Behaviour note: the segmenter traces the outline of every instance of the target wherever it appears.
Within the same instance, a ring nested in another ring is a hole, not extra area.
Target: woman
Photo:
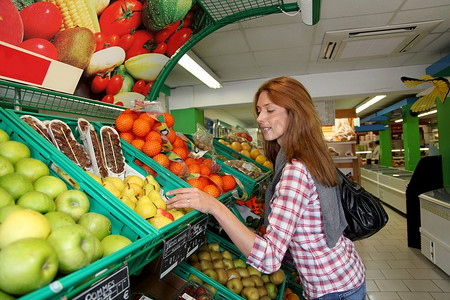
[[[266,194],[266,233],[263,237],[256,235],[243,224],[221,203],[207,194],[195,188],[186,188],[170,191],[167,195],[176,195],[167,202],[169,208],[190,207],[214,216],[234,243],[247,258],[247,263],[264,273],[272,273],[279,269],[288,249],[297,268],[306,299],[365,299],[365,278],[363,264],[352,242],[343,236],[342,232],[346,225],[345,218],[336,196],[338,179],[333,161],[329,154],[321,129],[321,124],[310,95],[301,83],[289,77],[280,77],[268,81],[261,86],[255,94],[254,103],[258,123],[264,138],[264,153],[269,160],[275,163],[275,172],[273,186],[268,188]]]

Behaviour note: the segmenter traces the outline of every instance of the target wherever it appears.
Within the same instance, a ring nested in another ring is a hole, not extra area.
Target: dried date
[[[37,132],[51,143],[51,138],[46,127],[39,123],[39,121],[33,117],[31,116],[25,115],[20,118],[23,120]]]
[[[98,136],[94,128],[89,122],[85,120],[80,118],[78,121],[78,125],[79,129],[83,134],[85,138],[81,138],[85,144],[86,149],[90,152],[90,145],[92,145],[93,157],[91,153],[91,160],[95,160],[99,173],[101,177],[108,177],[108,172],[105,166],[104,158],[102,148],[100,144]],[[89,144],[86,139],[90,139],[91,143]]]
[[[125,164],[120,141],[120,138],[118,134],[113,128],[105,126],[100,130],[102,144],[106,167],[113,172],[117,174],[124,171]]]

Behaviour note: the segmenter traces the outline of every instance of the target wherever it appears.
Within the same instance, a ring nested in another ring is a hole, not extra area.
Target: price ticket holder
[[[73,300],[88,300],[95,299],[124,300],[128,300],[130,297],[130,282],[128,265],[124,264],[123,266],[119,268],[110,275],[106,277],[83,292],[72,299]]]
[[[160,280],[164,277],[196,251],[199,247],[203,245],[205,240],[206,232],[208,221],[208,215],[205,215],[205,217],[201,219],[196,223],[192,225],[188,223],[186,228],[175,236],[167,240],[162,239],[164,244],[160,272]]]

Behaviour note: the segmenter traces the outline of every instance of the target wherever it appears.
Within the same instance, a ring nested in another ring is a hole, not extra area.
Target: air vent
[[[437,20],[410,24],[347,30],[326,32],[324,38],[320,55],[318,61],[325,61],[348,60],[364,57],[379,57],[392,55],[409,51],[420,41],[444,20]]]

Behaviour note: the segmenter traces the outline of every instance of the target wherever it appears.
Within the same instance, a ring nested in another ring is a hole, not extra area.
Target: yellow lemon
[[[238,142],[234,142],[231,144],[231,148],[239,152],[240,151],[242,150],[242,147],[240,143]]]
[[[261,154],[259,150],[255,148],[250,151],[250,155],[252,159],[257,159],[255,158]]]
[[[250,152],[249,151],[244,149],[245,150],[240,151],[240,153],[248,157],[250,157]]]
[[[255,158],[255,161],[261,164],[263,164],[266,160],[267,162],[267,160],[264,155],[261,154],[259,155]]]
[[[251,146],[246,142],[242,142],[241,145],[243,150],[247,150],[249,151],[251,150]]]
[[[264,166],[270,169],[273,169],[273,164],[269,161],[267,160],[263,163],[263,167]]]

